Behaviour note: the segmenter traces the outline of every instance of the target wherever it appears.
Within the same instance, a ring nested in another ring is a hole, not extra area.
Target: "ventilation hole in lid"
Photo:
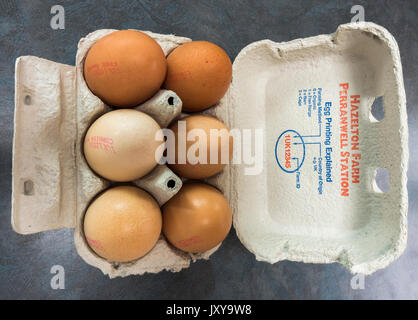
[[[168,180],[167,185],[167,186],[169,189],[173,189],[176,185],[176,184],[175,180],[172,179]]]
[[[30,95],[26,95],[24,98],[24,104],[26,105],[30,105],[31,103],[31,97]]]
[[[174,105],[174,97],[171,97],[171,95],[168,99],[168,104],[170,105]]]
[[[29,195],[33,195],[34,193],[34,186],[33,181],[29,180],[25,180],[23,186],[23,194],[28,196]]]
[[[389,184],[390,181],[389,176],[388,170],[385,168],[380,168],[376,170],[375,183],[379,191],[386,193],[388,193],[390,189]]]
[[[374,101],[371,107],[371,111],[370,109],[371,114],[376,121],[381,121],[384,117],[383,98],[384,97],[377,97]]]

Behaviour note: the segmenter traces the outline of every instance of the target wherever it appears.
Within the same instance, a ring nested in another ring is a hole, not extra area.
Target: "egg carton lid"
[[[250,165],[230,166],[232,178],[231,199],[234,209],[234,227],[241,242],[258,260],[273,263],[283,260],[299,261],[309,263],[340,263],[353,273],[370,274],[388,265],[402,254],[406,246],[407,234],[407,192],[408,136],[406,102],[400,56],[396,41],[385,28],[369,22],[342,24],[334,34],[318,36],[281,43],[265,40],[250,44],[239,53],[233,64],[233,79],[226,103],[231,126],[255,131],[261,128],[263,154],[260,173]],[[376,174],[387,173],[389,190],[382,190],[376,181]],[[382,100],[384,116],[379,122],[375,117],[373,102]]]
[[[229,165],[222,173],[208,180],[221,189],[229,199],[234,213],[234,226],[241,243],[260,260],[272,263],[284,260],[318,263],[338,262],[354,273],[370,274],[394,261],[405,250],[407,234],[407,194],[408,136],[405,95],[399,51],[395,40],[386,29],[373,23],[362,22],[340,25],[335,33],[280,43],[264,40],[250,44],[239,53],[233,64],[233,80],[230,88],[217,107],[203,112],[223,120],[229,127],[244,130],[250,130],[255,138],[261,134],[261,168],[256,168],[257,162]],[[62,179],[74,184],[74,163],[61,160],[64,154],[66,159],[74,159],[74,146],[65,139],[74,134],[63,120],[41,136],[34,136],[40,128],[22,125],[39,112],[51,120],[61,112],[73,112],[70,107],[65,110],[56,107],[56,101],[71,106],[75,81],[73,67],[56,64],[50,66],[54,71],[40,80],[38,75],[28,75],[26,79],[18,78],[22,66],[18,60],[16,66],[16,103],[13,172],[12,223],[16,231],[26,233],[75,226],[75,213],[66,211],[76,199],[57,183]],[[375,177],[380,168],[386,168],[390,179],[389,192],[382,192],[377,185]],[[376,97],[383,97],[384,119],[378,122],[371,113],[371,107]],[[40,82],[47,93],[45,100],[35,101],[30,85],[24,81]],[[34,193],[39,197],[28,207],[37,208],[34,213],[22,210],[18,204]],[[35,189],[32,181],[23,175],[28,169],[42,172],[43,179],[38,181]],[[24,159],[17,149],[30,146],[34,139],[41,141],[42,149],[30,147]],[[56,194],[43,194],[38,183],[56,187]],[[44,152],[50,155],[44,166],[31,167]],[[64,142],[57,144],[49,144],[50,137],[58,135]],[[36,104],[37,113],[26,111]],[[241,160],[235,148],[234,161]],[[62,114],[64,120],[72,114]],[[61,85],[68,89],[58,90]],[[249,147],[243,142],[241,148]]]

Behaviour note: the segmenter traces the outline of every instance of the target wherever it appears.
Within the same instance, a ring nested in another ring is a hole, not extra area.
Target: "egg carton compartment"
[[[405,94],[399,51],[395,40],[386,29],[373,23],[363,22],[340,25],[335,33],[281,43],[265,40],[252,43],[242,49],[233,63],[233,80],[228,92],[217,105],[202,112],[223,121],[229,128],[263,130],[263,157],[261,174],[246,175],[247,164],[229,165],[218,175],[205,180],[223,192],[230,202],[233,212],[233,225],[241,242],[258,260],[273,263],[283,260],[317,263],[339,263],[354,273],[370,274],[388,265],[401,255],[406,246],[408,201],[407,197],[408,135]],[[177,271],[189,266],[190,261],[202,258],[207,259],[217,248],[199,255],[187,254],[171,247],[162,236],[150,253],[133,263],[111,264],[93,254],[82,236],[82,218],[90,200],[108,187],[110,183],[97,176],[90,170],[81,153],[82,137],[93,120],[109,109],[87,89],[82,72],[82,62],[90,46],[101,37],[116,30],[98,30],[80,41],[75,68],[32,57],[18,58],[16,66],[16,100],[13,175],[12,223],[16,232],[29,233],[64,227],[76,228],[75,241],[78,252],[87,262],[99,268],[111,277],[165,270]],[[347,132],[347,137],[359,143],[350,153],[348,169],[342,165],[347,158],[341,155],[349,148],[341,143],[345,129],[341,117],[344,98],[348,100],[348,113],[351,118],[351,99],[354,103],[359,133]],[[134,183],[150,192],[161,204],[166,198],[159,199],[154,188],[165,188],[172,173],[165,167],[157,167],[156,172]],[[171,35],[160,35],[148,32],[162,47],[166,55],[177,46],[192,40]],[[389,177],[389,190],[385,193],[377,187],[375,176],[380,169],[386,169]],[[384,118],[378,122],[371,112],[373,101],[383,96]],[[143,104],[143,110],[158,119],[159,112],[154,113],[153,103]],[[166,125],[179,114],[158,120]],[[167,101],[161,90],[155,97],[156,101]],[[354,167],[353,150],[362,157]],[[349,187],[343,178],[347,171],[350,178]],[[166,180],[158,170],[169,172]],[[331,169],[327,168],[327,157],[331,162]]]

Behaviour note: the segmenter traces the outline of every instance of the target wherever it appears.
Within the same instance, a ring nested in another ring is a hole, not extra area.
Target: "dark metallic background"
[[[417,105],[418,69],[418,1],[381,1],[313,0],[253,1],[235,0],[213,1],[70,1],[1,1],[0,7],[0,219],[0,298],[71,299],[157,299],[161,298],[198,299],[275,299],[318,298],[322,299],[345,298],[418,298],[418,172],[418,110]],[[103,28],[133,28],[163,33],[172,33],[198,40],[212,41],[224,48],[232,59],[249,43],[263,39],[283,41],[335,32],[339,24],[350,22],[352,15],[349,9],[356,4],[364,5],[366,20],[375,22],[387,28],[398,42],[402,59],[408,111],[410,159],[409,180],[409,233],[407,250],[395,263],[365,278],[365,290],[353,290],[350,285],[352,275],[338,264],[324,265],[307,264],[284,261],[273,265],[256,261],[253,255],[245,249],[232,230],[220,249],[207,261],[200,261],[178,273],[165,272],[110,280],[97,269],[88,265],[77,255],[73,242],[73,230],[60,230],[25,236],[14,233],[10,224],[12,149],[14,97],[14,61],[20,55],[33,55],[74,66],[78,40],[90,32]],[[65,7],[65,30],[52,30],[50,9],[55,3]],[[65,268],[65,290],[52,290],[50,268],[57,263]]]

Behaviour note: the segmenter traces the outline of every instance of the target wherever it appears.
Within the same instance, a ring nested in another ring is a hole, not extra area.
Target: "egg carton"
[[[209,258],[219,247],[197,254],[183,252],[170,245],[162,234],[152,250],[145,256],[133,262],[123,263],[110,262],[96,255],[88,245],[83,233],[83,220],[87,207],[96,196],[114,184],[94,173],[87,164],[83,154],[83,140],[89,126],[101,115],[112,110],[88,89],[83,74],[84,59],[90,47],[99,39],[117,30],[107,29],[93,32],[80,40],[76,57],[76,66],[68,66],[32,56],[19,57],[16,62],[15,85],[15,125],[13,163],[12,212],[12,226],[15,231],[22,234],[28,234],[62,228],[74,228],[74,242],[78,253],[87,263],[100,269],[110,277],[125,276],[132,274],[155,273],[165,270],[176,271],[189,267],[191,261]],[[164,165],[159,165],[145,177],[131,182],[153,195],[161,206],[180,190],[183,181]],[[160,90],[149,100],[133,109],[150,114],[163,129],[180,114],[182,103],[178,96],[170,90]],[[159,43],[166,55],[180,44],[191,41],[187,38],[164,35],[144,31]]]
[[[279,43],[268,40],[254,42],[242,49],[233,63],[233,80],[230,88],[218,105],[203,112],[221,120],[229,127],[260,131],[264,138],[262,142],[262,171],[249,176],[247,168],[253,164],[229,165],[219,174],[207,181],[220,189],[230,201],[233,211],[233,224],[240,241],[258,260],[273,263],[284,260],[312,263],[339,263],[353,273],[370,274],[388,265],[400,256],[406,247],[408,202],[407,195],[408,135],[405,94],[400,56],[396,41],[386,29],[373,23],[362,22],[340,25],[335,33]],[[84,241],[81,229],[84,211],[91,198],[106,187],[106,183],[91,172],[82,156],[80,147],[83,133],[94,118],[106,111],[106,107],[87,89],[82,74],[82,61],[88,49],[95,41],[113,30],[98,30],[80,41],[76,68],[34,58],[21,58],[17,60],[12,222],[17,232],[28,233],[63,227],[76,227],[75,241],[78,252],[85,260],[111,276],[157,272],[164,269],[176,271],[189,266],[191,260],[209,257],[214,250],[200,255],[189,255],[175,250],[162,238],[148,255],[131,264],[112,265],[95,256]],[[158,41],[166,53],[191,39],[148,33]],[[384,192],[376,185],[376,171],[386,168],[390,179],[388,192]],[[378,122],[371,112],[371,106],[377,97],[383,97],[384,119]],[[160,193],[148,188],[154,186],[152,177],[140,180],[143,187],[155,196]],[[248,142],[234,143],[234,164],[238,157],[237,149],[248,147]],[[166,167],[157,167],[171,177],[175,177]],[[53,98],[53,104],[36,103]],[[24,110],[29,108],[36,109],[37,114]],[[165,125],[177,116],[167,117]],[[63,182],[73,188],[62,188]],[[153,103],[148,102],[148,108],[153,109]]]

